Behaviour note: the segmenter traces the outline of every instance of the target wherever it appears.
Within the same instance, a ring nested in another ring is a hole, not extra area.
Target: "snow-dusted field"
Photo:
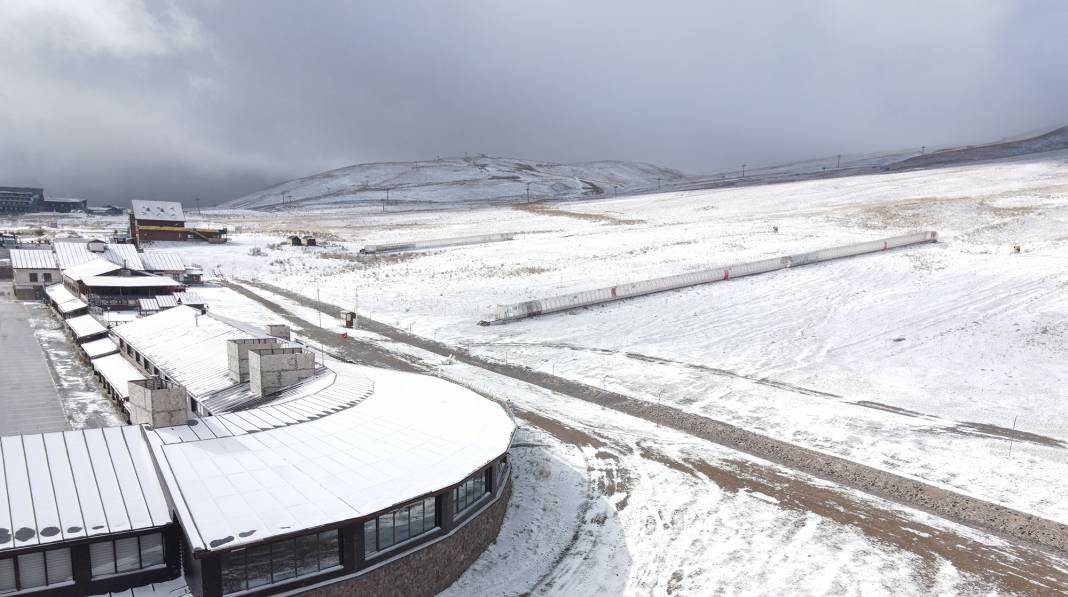
[[[183,252],[221,276],[264,280],[348,308],[358,303],[361,313],[426,336],[649,400],[661,400],[710,417],[1062,521],[1068,521],[1068,402],[1065,336],[1068,331],[1068,154],[1060,151],[1002,163],[745,188],[686,192],[544,206],[377,216],[340,211],[325,215],[204,214],[239,225],[242,232],[227,246],[181,245]],[[926,229],[938,230],[942,243],[693,288],[499,326],[479,327],[493,305]],[[362,258],[355,253],[365,243],[446,237],[489,232],[517,232],[514,242]],[[315,230],[328,246],[310,249],[276,245],[287,230]],[[261,247],[265,256],[249,256],[251,247]]]

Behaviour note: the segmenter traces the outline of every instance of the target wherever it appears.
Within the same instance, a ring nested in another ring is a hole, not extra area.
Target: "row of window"
[[[474,505],[478,501],[490,490],[488,481],[489,469],[486,469],[475,474],[453,489],[454,512],[459,513]]]
[[[47,272],[43,272],[41,275],[44,283],[51,283],[53,279],[51,273]],[[38,273],[34,272],[29,272],[29,281],[34,283],[39,282]]]
[[[65,583],[73,581],[70,547],[54,550],[24,554],[13,558],[0,559],[0,595],[25,590]],[[134,571],[164,564],[164,549],[162,533],[146,535],[93,543],[89,545],[92,579]]]
[[[384,550],[430,531],[438,526],[437,515],[437,502],[435,497],[431,496],[421,500],[401,507],[364,523],[364,541],[365,555],[369,556],[377,552]]]
[[[12,558],[0,559],[0,594],[8,593],[70,582],[73,581],[70,548],[42,552],[28,553]]]
[[[324,532],[300,536],[290,539],[257,546],[227,554],[222,564],[222,584],[223,594],[231,594],[314,574],[340,566],[340,552],[339,533],[336,529]]]
[[[152,534],[90,544],[91,576],[96,578],[148,568],[164,564],[164,557],[163,536],[159,533]]]

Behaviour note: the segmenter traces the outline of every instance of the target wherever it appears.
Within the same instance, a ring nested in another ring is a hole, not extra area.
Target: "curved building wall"
[[[326,597],[340,597],[352,595],[374,595],[380,597],[428,597],[443,591],[465,572],[489,545],[497,539],[511,493],[511,481],[507,479],[495,499],[457,527],[431,544],[417,548],[353,576],[341,578],[309,588],[305,594]]]

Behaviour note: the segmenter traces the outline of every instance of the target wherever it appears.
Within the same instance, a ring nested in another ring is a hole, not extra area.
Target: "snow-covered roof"
[[[46,295],[53,301],[57,303],[61,303],[77,299],[77,297],[72,293],[62,284],[55,284],[45,288]]]
[[[194,305],[201,306],[207,304],[207,300],[195,293],[191,292],[179,292],[174,295],[180,304],[187,305]]]
[[[68,268],[63,271],[63,275],[75,281],[80,281],[84,278],[92,276],[98,276],[114,272],[122,269],[122,266],[102,258],[97,257]]]
[[[45,293],[55,304],[58,311],[64,315],[77,310],[87,308],[87,304],[68,291],[62,284],[56,284],[45,288]]]
[[[185,271],[185,265],[179,253],[169,252],[146,252],[139,255],[146,271],[157,271],[180,272]]]
[[[74,299],[74,300],[57,303],[56,307],[59,312],[63,315],[82,309],[88,308],[87,304],[79,299]]]
[[[159,311],[159,305],[155,298],[140,298],[138,301],[139,310],[144,311]]]
[[[143,271],[144,268],[135,245],[110,243],[105,245],[105,250],[101,253],[93,252],[88,249],[89,239],[55,239],[53,246],[60,269],[64,270],[93,259],[102,258],[121,266],[137,271]]]
[[[112,354],[91,360],[92,367],[108,382],[123,399],[129,399],[128,381],[144,380],[146,376],[121,354]]]
[[[102,287],[145,288],[156,288],[177,287],[184,286],[171,278],[162,276],[87,276],[80,281],[88,287]]]
[[[88,314],[71,318],[65,321],[77,339],[80,339],[107,332],[107,328],[105,327],[96,319],[91,315]]]
[[[118,352],[118,346],[114,339],[108,337],[84,343],[80,346],[90,359],[95,359]]]
[[[154,201],[140,200],[131,201],[133,215],[136,219],[180,222],[184,222],[184,215],[181,203],[177,202]]]
[[[15,249],[10,249],[10,255],[11,265],[13,269],[58,269],[57,261],[53,253],[47,250]]]
[[[177,298],[173,295],[157,295],[154,299],[160,309],[172,308],[178,306]]]
[[[118,326],[112,330],[115,335],[130,344],[170,378],[182,386],[198,400],[205,395],[222,390],[234,385],[230,378],[226,340],[268,336],[264,332],[253,333],[221,320],[211,314],[203,315],[196,309],[186,306],[180,306]]]
[[[194,552],[228,549],[326,525],[341,524],[458,483],[508,450],[515,424],[500,406],[464,388],[433,377],[331,364],[337,371],[334,383],[314,395],[264,407],[201,420],[203,424],[147,430],[146,434],[177,513]],[[336,412],[298,423],[304,410],[331,397],[340,403]],[[344,405],[368,385],[365,371],[374,378],[373,395],[355,404]]]
[[[0,439],[0,527],[5,532],[0,532],[0,551],[66,540],[162,526],[171,522],[168,508],[140,427],[129,426],[40,434],[6,436]]]

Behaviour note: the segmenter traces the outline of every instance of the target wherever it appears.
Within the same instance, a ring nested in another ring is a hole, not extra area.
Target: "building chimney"
[[[249,370],[248,366],[249,360],[248,353],[249,349],[260,349],[278,347],[282,345],[278,338],[251,338],[249,339],[242,339],[228,340],[227,344],[229,375],[231,380],[235,383],[243,383],[249,381]]]
[[[287,341],[291,340],[291,331],[289,326],[285,324],[266,324],[265,329],[267,335]]]
[[[250,387],[255,396],[263,397],[276,391],[293,385],[314,375],[315,365],[314,354],[298,347],[280,347],[276,348],[248,349],[248,368]]]
[[[131,423],[135,425],[145,424],[155,427],[165,427],[185,424],[188,420],[188,412],[184,389],[176,384],[162,381],[159,377],[151,377],[144,380],[136,380],[128,382],[129,398],[129,408]]]

